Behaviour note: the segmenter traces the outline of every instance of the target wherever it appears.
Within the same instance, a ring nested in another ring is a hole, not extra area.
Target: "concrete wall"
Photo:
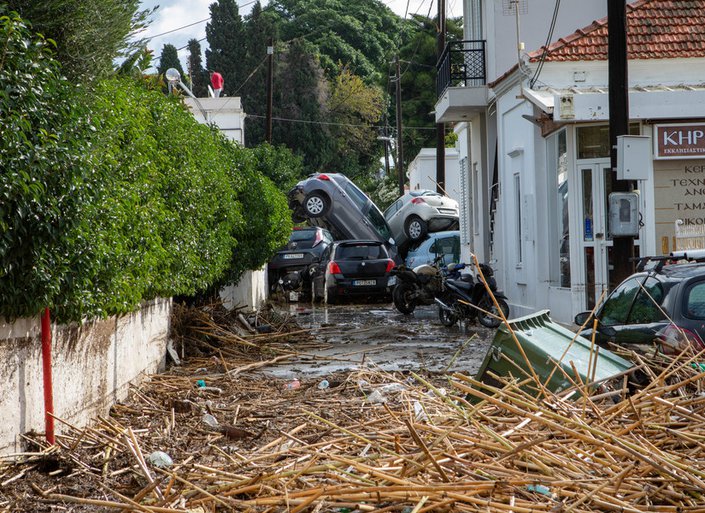
[[[224,287],[220,290],[219,295],[225,307],[231,309],[238,307],[248,306],[252,308],[258,308],[266,299],[268,287],[267,280],[266,265],[265,268],[255,271],[247,271],[237,284]]]
[[[106,415],[113,404],[127,397],[129,385],[139,381],[147,375],[164,369],[166,361],[166,351],[172,303],[170,299],[160,299],[148,302],[139,310],[131,314],[79,325],[65,326],[52,326],[52,355],[54,410],[56,416],[76,426],[83,426],[96,415]],[[21,434],[32,430],[43,433],[45,429],[40,319],[19,319],[13,323],[0,322],[0,393],[0,455],[22,451]],[[56,420],[55,433],[61,433],[65,427]]]
[[[240,97],[201,98],[197,99],[185,97],[184,100],[191,110],[195,118],[199,123],[206,124],[215,124],[226,137],[241,144],[245,145],[244,122],[246,116],[241,106]]]

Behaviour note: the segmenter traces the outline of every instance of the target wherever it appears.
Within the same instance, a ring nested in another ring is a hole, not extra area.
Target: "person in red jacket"
[[[222,75],[218,72],[213,72],[213,70],[210,74],[211,82],[215,98],[219,97],[222,91],[224,82]]]

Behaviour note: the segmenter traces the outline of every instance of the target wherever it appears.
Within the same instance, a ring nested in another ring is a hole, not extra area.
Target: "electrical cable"
[[[533,88],[541,72],[548,52],[548,48],[551,41],[553,37],[553,33],[555,28],[558,13],[560,6],[560,0],[556,0],[554,7],[554,11],[546,41],[544,45],[544,48],[534,75],[530,81],[529,86],[531,88]]]
[[[273,117],[272,120],[297,123],[312,124],[328,126],[338,126],[358,128],[373,128],[377,129],[384,128],[384,125],[361,124],[329,122],[297,119],[278,117]],[[436,130],[436,127],[423,127],[403,126],[401,130]],[[262,119],[266,119],[266,116],[254,114],[247,114],[247,117]]]

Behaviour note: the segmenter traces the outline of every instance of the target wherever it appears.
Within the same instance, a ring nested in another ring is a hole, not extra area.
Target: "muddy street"
[[[364,364],[386,371],[398,371],[461,372],[474,375],[479,367],[494,336],[495,331],[478,325],[445,327],[439,323],[437,306],[419,306],[411,316],[400,314],[391,304],[379,303],[371,304],[315,305],[304,303],[278,303],[273,306],[282,316],[291,316],[301,328],[308,329],[323,345],[315,351],[319,358],[303,356],[282,365],[265,370],[270,376],[282,378],[324,376],[335,372],[355,370]]]

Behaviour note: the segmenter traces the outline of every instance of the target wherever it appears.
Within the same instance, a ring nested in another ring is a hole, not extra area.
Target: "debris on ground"
[[[705,359],[702,355],[672,357],[622,352],[650,375],[650,384],[630,394],[626,384],[607,393],[577,383],[573,390],[528,392],[523,383],[504,380],[495,388],[462,374],[387,373],[373,367],[327,376],[325,388],[320,378],[298,378],[299,387],[285,387],[293,380],[275,380],[261,371],[292,355],[315,352],[318,341],[285,317],[261,319],[273,329],[270,333],[244,333],[239,319],[220,310],[183,309],[175,323],[175,348],[187,356],[180,364],[132,389],[129,399],[113,407],[111,414],[82,429],[64,423],[55,447],[47,447],[39,435],[28,435],[29,451],[5,459],[0,466],[0,511],[69,512],[137,511],[158,513],[265,512],[383,512],[420,513],[430,511],[578,512],[609,511],[705,512],[705,373],[699,364]]]

